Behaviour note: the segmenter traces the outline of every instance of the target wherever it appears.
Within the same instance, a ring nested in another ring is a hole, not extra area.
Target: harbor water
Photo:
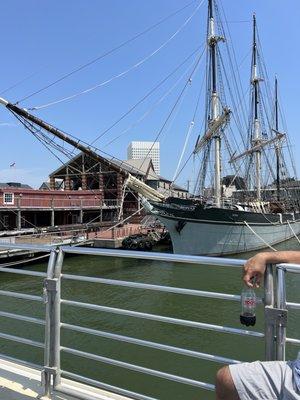
[[[82,309],[62,306],[62,321],[68,323],[118,334],[231,358],[246,361],[264,358],[264,347],[262,339],[225,334],[128,317]],[[66,257],[63,272],[67,273],[154,284],[237,294],[242,291],[241,271],[236,268],[213,267],[119,258],[84,256]],[[155,292],[147,290],[131,289],[100,284],[64,280],[62,290],[62,297],[66,299],[138,311],[172,317],[240,328],[239,318],[240,312],[240,303]],[[62,330],[61,345],[84,351],[204,382],[214,383],[214,375],[221,364],[139,346],[74,332]],[[62,353],[62,369],[73,372],[99,381],[164,400],[208,400],[214,398],[214,394],[198,388],[173,382]],[[42,294],[42,279],[33,277],[1,273],[0,278],[0,289],[38,295]],[[44,327],[0,317],[2,332],[43,342]],[[43,350],[18,344],[8,340],[0,339],[0,353],[43,365]],[[44,319],[44,305],[17,299],[10,299],[0,296],[0,311],[12,312]],[[300,302],[300,275],[289,275],[287,281],[288,301]],[[299,337],[300,327],[300,313],[289,311],[287,337]],[[257,323],[253,330],[263,331],[263,310],[260,305],[257,314]],[[298,249],[300,244],[295,240],[276,246],[279,249]],[[287,346],[287,358],[294,358],[299,350],[296,346]],[[28,269],[46,271],[47,263],[31,265]],[[240,258],[248,258],[251,254],[245,254]]]

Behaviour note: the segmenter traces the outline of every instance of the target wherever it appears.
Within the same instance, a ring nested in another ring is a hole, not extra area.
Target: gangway
[[[287,337],[288,310],[292,309],[296,312],[300,310],[300,303],[287,301],[285,286],[286,274],[300,274],[300,266],[290,264],[270,265],[266,267],[263,298],[258,299],[264,308],[264,317],[265,327],[262,332],[221,325],[218,321],[214,324],[152,313],[107,306],[82,302],[75,300],[69,300],[64,297],[62,281],[76,282],[137,290],[176,294],[180,295],[183,301],[191,296],[223,302],[240,302],[240,295],[137,282],[78,275],[64,273],[64,255],[69,254],[101,257],[101,262],[105,263],[106,257],[117,257],[130,259],[155,260],[164,264],[169,262],[176,263],[191,264],[197,268],[212,266],[241,269],[244,264],[244,260],[130,251],[62,246],[58,248],[47,246],[0,244],[2,246],[49,253],[47,272],[0,267],[0,272],[36,277],[42,280],[40,296],[21,293],[12,290],[8,291],[0,290],[0,296],[9,302],[12,297],[44,304],[44,319],[0,310],[0,317],[24,322],[44,327],[44,341],[40,342],[17,335],[0,332],[0,338],[13,342],[43,349],[44,353],[43,365],[28,365],[22,360],[0,356],[0,381],[5,383],[0,390],[0,398],[7,400],[30,400],[29,392],[32,398],[68,400],[78,399],[87,400],[126,400],[130,399],[143,400],[155,400],[161,397],[132,391],[65,370],[61,364],[61,354],[68,354],[97,363],[118,367],[120,371],[133,371],[142,376],[149,376],[201,389],[206,400],[205,391],[214,391],[214,383],[192,378],[102,355],[92,353],[85,350],[62,345],[60,331],[84,333],[92,338],[99,337],[111,339],[117,343],[124,343],[188,357],[218,364],[239,363],[240,360],[209,353],[188,349],[184,342],[180,347],[148,339],[148,340],[85,327],[78,324],[71,324],[64,320],[61,311],[61,306],[71,306],[77,309],[79,322],[81,311],[90,310],[101,315],[119,315],[144,321],[154,321],[163,324],[213,332],[234,336],[248,337],[265,342],[265,354],[261,356],[266,360],[284,360],[286,343],[300,347],[300,339]],[[1,391],[8,393],[9,397],[3,397]]]

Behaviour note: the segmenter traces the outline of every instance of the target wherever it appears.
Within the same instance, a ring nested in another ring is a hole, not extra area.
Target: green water
[[[263,341],[259,339],[218,333],[156,322],[63,306],[62,311],[62,321],[87,327],[194,350],[242,360],[264,359]],[[237,294],[241,291],[241,270],[233,268],[210,267],[141,260],[86,256],[66,257],[63,272],[75,274],[179,287]],[[135,289],[119,288],[101,284],[76,282],[64,280],[62,288],[62,298],[185,319],[229,326],[239,328],[240,305],[237,303]],[[62,345],[181,376],[196,380],[213,383],[215,374],[220,364],[134,345],[72,332],[62,329]],[[153,377],[62,353],[62,368],[103,382],[165,400],[183,400],[214,399],[213,393],[185,385]],[[41,295],[42,279],[3,273],[0,276],[0,289],[38,295]],[[0,339],[0,353],[12,356],[39,364],[43,363],[43,350]],[[43,341],[43,327],[0,317],[1,332],[22,336],[39,341]],[[44,306],[33,302],[0,297],[0,310],[44,318]],[[287,281],[288,301],[300,302],[300,275],[290,275]],[[295,311],[289,313],[288,330],[288,337],[299,337],[300,318]],[[257,324],[254,329],[263,332],[262,307],[257,312]],[[277,247],[284,249],[297,249],[300,245],[293,240]],[[287,358],[294,358],[298,350],[295,346],[287,346]],[[46,271],[46,264],[38,264],[28,267],[33,270]]]

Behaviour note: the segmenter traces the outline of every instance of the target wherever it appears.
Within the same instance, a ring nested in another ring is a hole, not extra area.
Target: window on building
[[[14,194],[12,193],[4,193],[3,196],[3,203],[6,204],[14,204]]]

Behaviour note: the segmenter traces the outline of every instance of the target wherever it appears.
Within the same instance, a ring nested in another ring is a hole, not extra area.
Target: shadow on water
[[[68,306],[62,306],[62,321],[90,328],[151,341],[245,361],[264,358],[264,348],[262,339],[220,333],[114,314],[81,309]],[[239,317],[241,307],[238,303],[188,296],[155,292],[147,290],[117,287],[107,285],[64,280],[62,287],[63,298],[73,300],[189,320],[240,328]],[[242,287],[240,269],[219,267],[170,263],[144,260],[87,256],[67,257],[64,264],[64,273],[102,277],[111,279],[124,280],[235,294],[240,294]],[[80,333],[62,330],[62,345],[149,368],[158,370],[200,381],[213,383],[215,374],[220,364],[163,351]],[[215,395],[197,388],[161,379],[120,368],[62,353],[62,368],[110,384],[138,392],[164,400],[205,400],[213,399]],[[0,278],[1,290],[6,290],[41,295],[42,279],[1,273]],[[43,328],[1,317],[1,331],[43,342]],[[0,295],[0,310],[43,318],[43,305],[15,299],[9,300]],[[0,344],[0,352],[33,362],[43,364],[42,351],[1,339]],[[299,276],[288,277],[287,285],[289,301],[300,301],[299,290]],[[294,312],[289,315],[288,337],[296,337],[299,330],[299,317]],[[252,330],[263,331],[263,308],[259,307],[257,313],[257,324]],[[279,249],[297,249],[300,245],[294,240],[275,246]],[[46,271],[46,264],[37,264],[29,268],[41,271]],[[293,358],[296,353],[295,347],[288,347],[288,357]],[[238,258],[246,259],[254,253],[248,253]],[[158,251],[167,251],[159,247]]]

